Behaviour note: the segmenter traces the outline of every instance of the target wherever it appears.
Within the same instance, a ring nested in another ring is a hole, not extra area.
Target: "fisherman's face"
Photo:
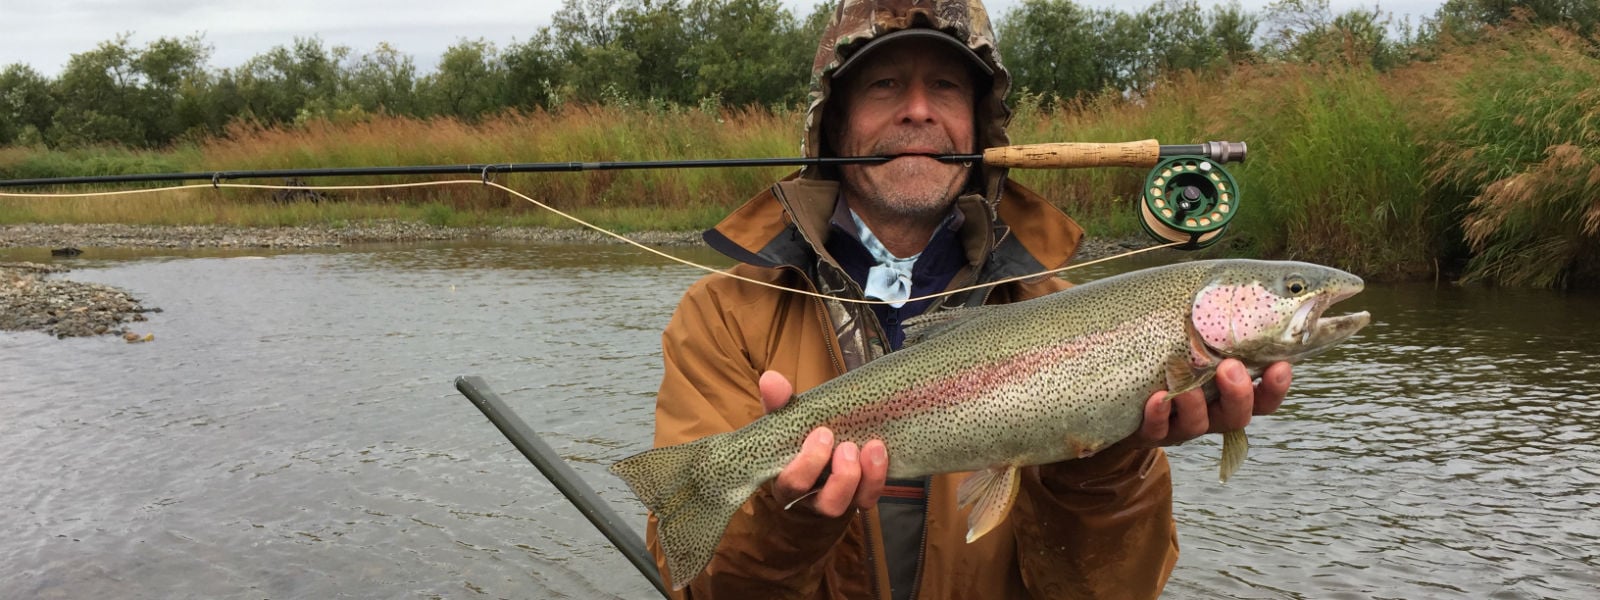
[[[974,154],[975,77],[964,57],[948,45],[928,40],[905,40],[877,50],[844,81],[840,90],[842,123],[832,143],[839,156],[922,154]],[[941,219],[965,185],[970,170],[958,163],[945,163],[923,156],[903,156],[883,164],[843,166],[841,170],[845,191],[853,202],[868,202],[900,218]]]

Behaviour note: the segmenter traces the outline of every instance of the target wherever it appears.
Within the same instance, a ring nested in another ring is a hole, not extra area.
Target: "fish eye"
[[[1299,294],[1308,289],[1304,278],[1298,275],[1289,275],[1284,282],[1285,288],[1292,294]]]

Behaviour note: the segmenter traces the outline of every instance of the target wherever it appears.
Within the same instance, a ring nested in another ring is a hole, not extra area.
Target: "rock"
[[[47,277],[68,270],[59,266],[25,263],[0,263],[0,330],[27,330],[40,331],[60,338],[109,334],[125,334],[121,324],[150,311],[125,291],[108,286]]]

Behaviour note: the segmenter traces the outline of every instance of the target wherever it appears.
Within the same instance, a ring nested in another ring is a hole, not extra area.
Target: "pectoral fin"
[[[960,507],[971,507],[968,518],[969,528],[966,540],[969,543],[983,536],[1004,521],[1018,493],[1020,485],[1020,471],[1016,466],[999,465],[970,475],[958,488],[958,502]]]
[[[1169,395],[1178,395],[1200,387],[1211,380],[1215,375],[1215,369],[1209,369],[1196,373],[1186,357],[1176,355],[1168,358],[1165,366],[1168,385]]]
[[[1249,445],[1245,429],[1240,429],[1223,433],[1223,445],[1219,471],[1219,481],[1225,483],[1242,464],[1247,456]]]

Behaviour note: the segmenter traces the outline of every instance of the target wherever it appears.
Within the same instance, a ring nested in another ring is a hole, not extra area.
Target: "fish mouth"
[[[1356,280],[1317,296],[1304,304],[1294,313],[1282,341],[1289,345],[1297,348],[1294,359],[1299,360],[1319,353],[1346,340],[1370,323],[1370,313],[1364,311],[1334,316],[1325,316],[1325,312],[1335,304],[1360,292],[1364,287],[1361,281]]]

